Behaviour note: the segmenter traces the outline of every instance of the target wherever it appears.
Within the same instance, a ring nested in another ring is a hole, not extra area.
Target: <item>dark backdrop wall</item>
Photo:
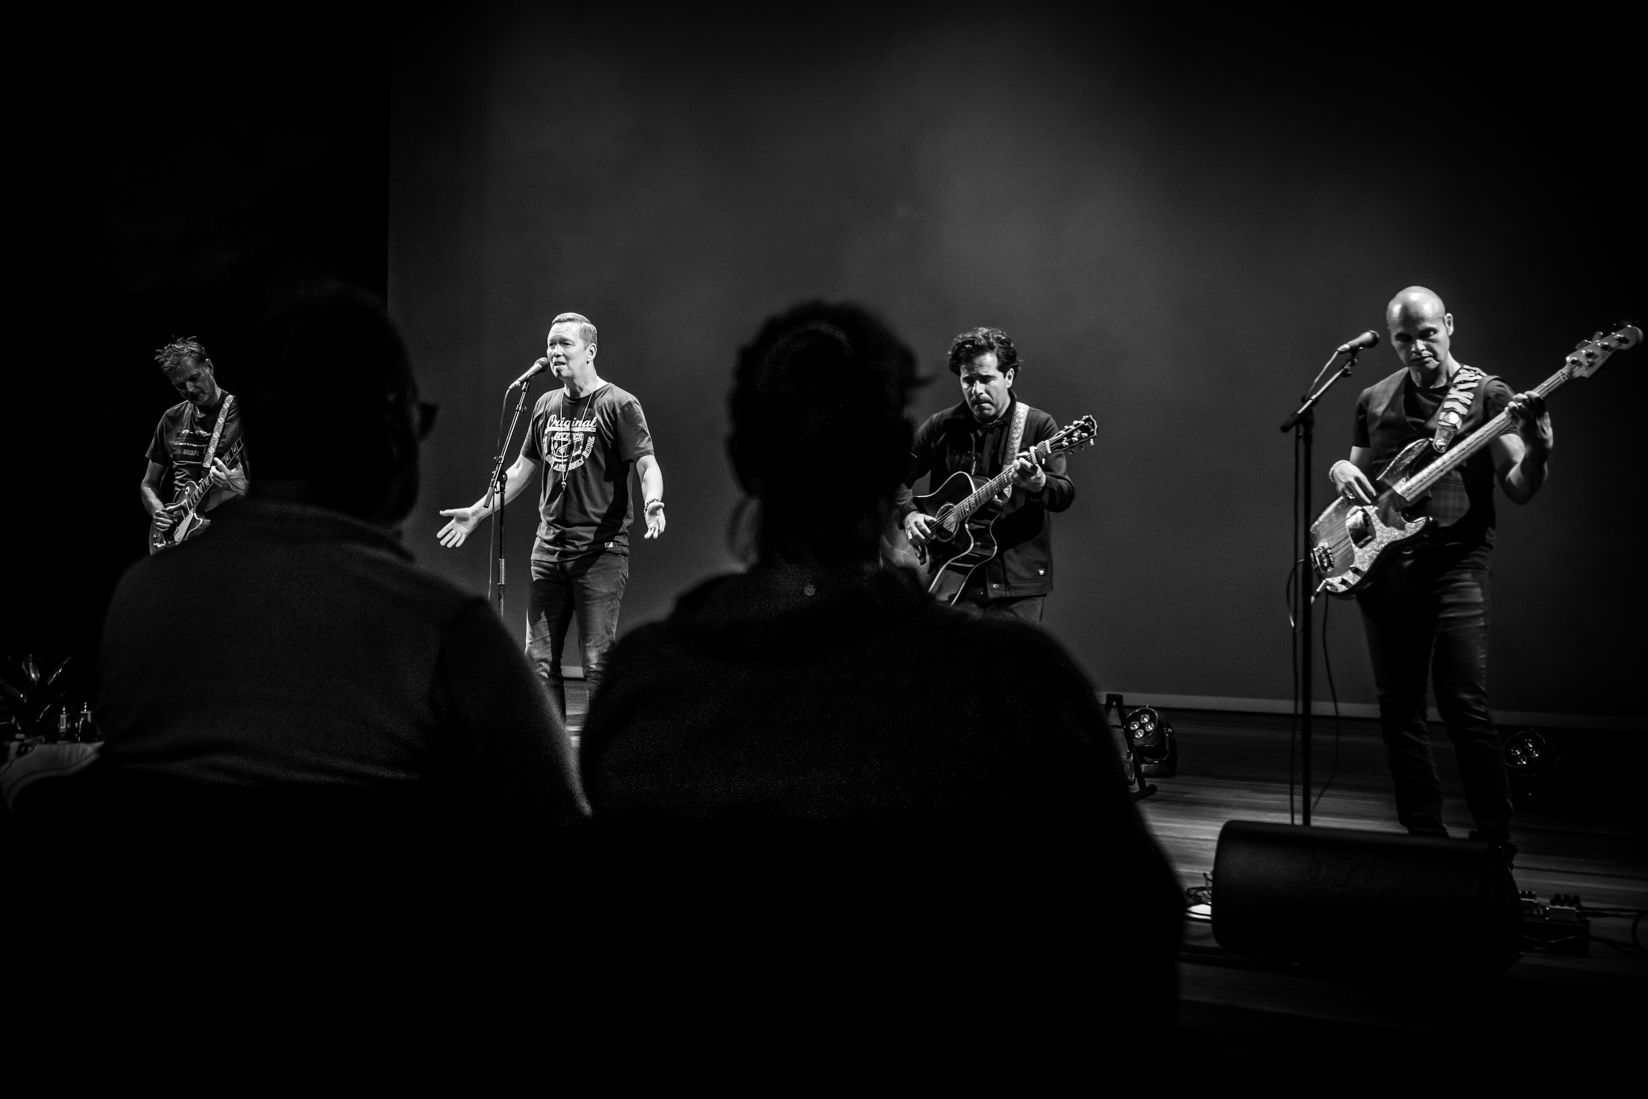
[[[75,704],[84,696],[104,607],[121,572],[145,554],[147,523],[138,495],[150,439],[162,411],[178,399],[153,362],[154,350],[176,337],[200,337],[231,392],[253,327],[269,299],[296,280],[337,277],[386,291],[389,48],[382,32],[299,4],[253,26],[243,12],[175,21],[154,12],[37,12],[6,73],[16,128],[12,136],[13,346],[3,385],[5,428],[14,458],[14,529],[6,541],[3,654],[8,675],[31,653],[45,672],[68,660],[62,682]],[[182,636],[176,640],[181,671],[214,658]],[[316,378],[317,410],[324,410],[324,379]]]
[[[1078,503],[1056,523],[1057,589],[1046,622],[1104,687],[1136,700],[1211,699],[1266,706],[1293,696],[1289,602],[1296,440],[1278,429],[1336,344],[1381,321],[1390,293],[1414,281],[1439,289],[1457,317],[1457,355],[1528,387],[1553,373],[1572,344],[1643,309],[1633,151],[1642,100],[1595,20],[1535,29],[1374,13],[1329,25],[1095,11],[1086,6],[834,5],[822,9],[534,5],[482,2],[366,28],[297,9],[258,36],[135,23],[78,31],[74,81],[12,75],[25,114],[24,321],[5,412],[25,463],[6,652],[86,653],[115,577],[142,554],[141,452],[171,394],[149,357],[176,334],[205,338],[231,390],[235,363],[268,290],[294,276],[336,273],[385,291],[442,417],[426,454],[424,502],[405,535],[424,564],[485,591],[490,556],[484,536],[455,553],[436,546],[437,510],[476,498],[495,455],[507,384],[537,356],[554,313],[582,310],[601,326],[601,371],[645,402],[668,485],[669,533],[636,546],[625,624],[661,617],[684,586],[731,564],[725,534],[737,497],[723,457],[724,399],[733,353],[767,313],[808,296],[857,298],[883,311],[936,375],[919,415],[955,399],[942,354],[955,331],[982,322],[1007,327],[1025,354],[1022,395],[1064,421],[1092,412],[1100,441],[1071,458]],[[1493,649],[1495,702],[1503,710],[1641,726],[1641,588],[1629,580],[1634,495],[1622,460],[1644,395],[1645,351],[1632,351],[1553,397],[1559,448],[1548,489],[1529,509],[1502,506]],[[1353,604],[1319,603],[1317,698],[1364,706],[1373,699]],[[1319,511],[1327,465],[1345,452],[1356,391],[1397,367],[1381,345],[1322,402],[1309,478]],[[534,514],[524,499],[507,514],[508,617],[520,624]]]
[[[671,15],[614,5],[598,18],[564,6],[488,5],[471,17],[403,28],[395,37],[389,291],[443,407],[423,511],[408,534],[428,563],[468,585],[485,587],[490,555],[484,540],[451,554],[435,547],[436,507],[471,502],[485,486],[511,380],[537,356],[554,313],[581,310],[600,325],[600,369],[644,401],[666,477],[670,525],[664,540],[636,545],[625,621],[658,617],[693,579],[730,565],[724,531],[737,497],[723,457],[724,398],[734,351],[768,312],[808,296],[856,298],[883,310],[939,376],[920,414],[957,399],[942,358],[951,334],[977,323],[1005,326],[1024,353],[1021,394],[1065,422],[1094,413],[1100,442],[1070,459],[1078,502],[1056,521],[1057,587],[1046,621],[1104,686],[1137,697],[1291,700],[1290,570],[1295,442],[1279,429],[1336,345],[1382,320],[1385,301],[1410,282],[1437,288],[1457,316],[1457,354],[1526,388],[1552,374],[1575,343],[1644,305],[1627,194],[1634,194],[1624,77],[1575,30],[1496,28],[1493,50],[1477,29],[1435,18],[1320,27],[1111,15],[1084,5],[682,6]],[[1546,493],[1525,511],[1504,505],[1494,639],[1496,703],[1507,711],[1640,717],[1639,591],[1599,561],[1620,535],[1619,462],[1645,387],[1640,350],[1553,397],[1560,447]],[[1318,604],[1319,698],[1367,705],[1373,696],[1353,603]],[[1346,452],[1356,391],[1399,365],[1382,344],[1322,402],[1310,475],[1315,511],[1326,504],[1325,467]],[[518,501],[505,520],[514,614],[523,609],[532,506]]]

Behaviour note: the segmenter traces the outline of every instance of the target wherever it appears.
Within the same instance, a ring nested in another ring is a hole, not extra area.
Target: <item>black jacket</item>
[[[1046,460],[1047,485],[1039,495],[1015,487],[1007,503],[989,529],[998,547],[995,557],[978,568],[975,578],[982,574],[987,599],[1046,595],[1054,586],[1050,515],[1070,507],[1076,491],[1065,471],[1066,461],[1061,452]],[[926,497],[938,492],[948,478],[959,471],[968,473],[978,483],[998,474],[1011,457],[1007,452],[1011,424],[1020,400],[1015,396],[1005,413],[990,425],[979,424],[964,402],[931,416],[918,428],[912,447],[911,464],[895,502],[895,519],[899,522],[919,504],[913,488],[923,476],[928,477]],[[1019,445],[1021,451],[1054,435],[1060,428],[1049,414],[1031,407]],[[986,518],[981,511],[974,520]]]

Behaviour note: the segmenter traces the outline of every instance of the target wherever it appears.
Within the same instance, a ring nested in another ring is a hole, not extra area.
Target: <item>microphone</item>
[[[1339,346],[1336,350],[1336,354],[1342,355],[1349,354],[1378,345],[1381,336],[1374,330],[1367,330],[1351,340]]]
[[[510,385],[511,389],[522,386],[532,378],[546,369],[549,365],[549,358],[541,357],[525,372]]]

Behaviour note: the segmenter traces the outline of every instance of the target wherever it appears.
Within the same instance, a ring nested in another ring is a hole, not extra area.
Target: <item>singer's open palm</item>
[[[442,510],[438,514],[451,518],[437,533],[438,540],[443,547],[456,548],[462,545],[478,523],[481,517],[480,509],[471,507]]]

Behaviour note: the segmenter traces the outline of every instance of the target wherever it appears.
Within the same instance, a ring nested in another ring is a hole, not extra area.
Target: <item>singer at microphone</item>
[[[583,699],[596,697],[609,652],[615,643],[621,600],[629,578],[632,524],[643,539],[661,538],[667,526],[663,476],[640,400],[599,374],[597,327],[582,313],[556,314],[544,339],[545,353],[513,385],[521,387],[553,363],[552,377],[559,382],[535,399],[519,451],[507,469],[502,469],[513,428],[505,435],[487,491],[468,506],[440,510],[448,522],[435,533],[441,547],[458,549],[488,516],[501,527],[505,506],[537,481],[536,533],[531,552],[530,588],[525,615],[527,662],[538,676],[561,720],[569,717],[563,663],[573,622],[582,648]],[[499,536],[494,591],[503,607],[505,539]]]
[[[544,370],[549,366],[549,359],[541,356],[533,365],[510,385],[510,389],[519,387]]]
[[[1350,354],[1376,346],[1380,341],[1380,336],[1376,330],[1367,330],[1353,339],[1342,344],[1336,349],[1336,353],[1340,355]]]

